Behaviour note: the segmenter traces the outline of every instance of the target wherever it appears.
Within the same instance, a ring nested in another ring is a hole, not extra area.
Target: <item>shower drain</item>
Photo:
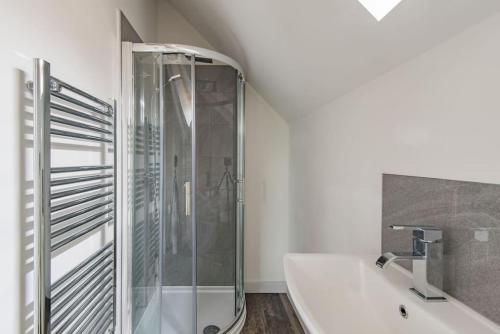
[[[206,326],[203,331],[203,334],[215,334],[219,332],[220,330],[221,329],[217,326],[213,325],[208,325],[210,326]]]

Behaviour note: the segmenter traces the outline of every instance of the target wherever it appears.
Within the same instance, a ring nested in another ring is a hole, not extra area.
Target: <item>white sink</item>
[[[453,333],[474,334],[500,333],[500,327],[448,295],[448,302],[425,302],[408,290],[412,285],[411,274],[403,268],[393,264],[388,268],[383,270],[375,266],[376,255],[366,256],[331,254],[287,254],[284,259],[284,267],[289,296],[306,333],[315,334],[387,334],[391,333],[418,334],[449,334]],[[403,304],[407,314],[407,318],[402,317],[399,306]]]

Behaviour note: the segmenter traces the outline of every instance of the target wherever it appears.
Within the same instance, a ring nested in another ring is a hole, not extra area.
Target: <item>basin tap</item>
[[[443,250],[442,231],[438,228],[431,226],[401,225],[391,225],[390,228],[394,230],[407,230],[412,231],[412,252],[387,252],[381,255],[376,261],[376,265],[383,269],[387,268],[392,262],[400,260],[411,260],[413,265],[413,286],[410,290],[426,301],[447,301],[442,291],[443,273]]]
[[[421,260],[425,257],[421,255],[416,253],[408,252],[386,252],[383,254],[377,259],[376,264],[379,268],[385,269],[393,262],[397,260]]]

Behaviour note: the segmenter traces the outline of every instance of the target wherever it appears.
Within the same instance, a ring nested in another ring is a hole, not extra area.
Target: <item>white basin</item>
[[[287,254],[284,259],[284,267],[289,296],[306,333],[315,334],[387,334],[391,333],[418,334],[449,334],[453,333],[474,334],[500,333],[500,327],[448,295],[448,302],[425,302],[408,290],[412,285],[411,274],[401,267],[393,264],[388,268],[383,270],[375,266],[376,255],[366,256],[331,254]],[[407,312],[408,318],[402,317],[399,310],[400,305],[404,305]]]

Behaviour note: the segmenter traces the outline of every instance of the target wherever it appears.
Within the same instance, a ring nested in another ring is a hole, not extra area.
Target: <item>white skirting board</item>
[[[245,292],[248,293],[287,293],[286,282],[284,281],[246,281],[245,284]]]

